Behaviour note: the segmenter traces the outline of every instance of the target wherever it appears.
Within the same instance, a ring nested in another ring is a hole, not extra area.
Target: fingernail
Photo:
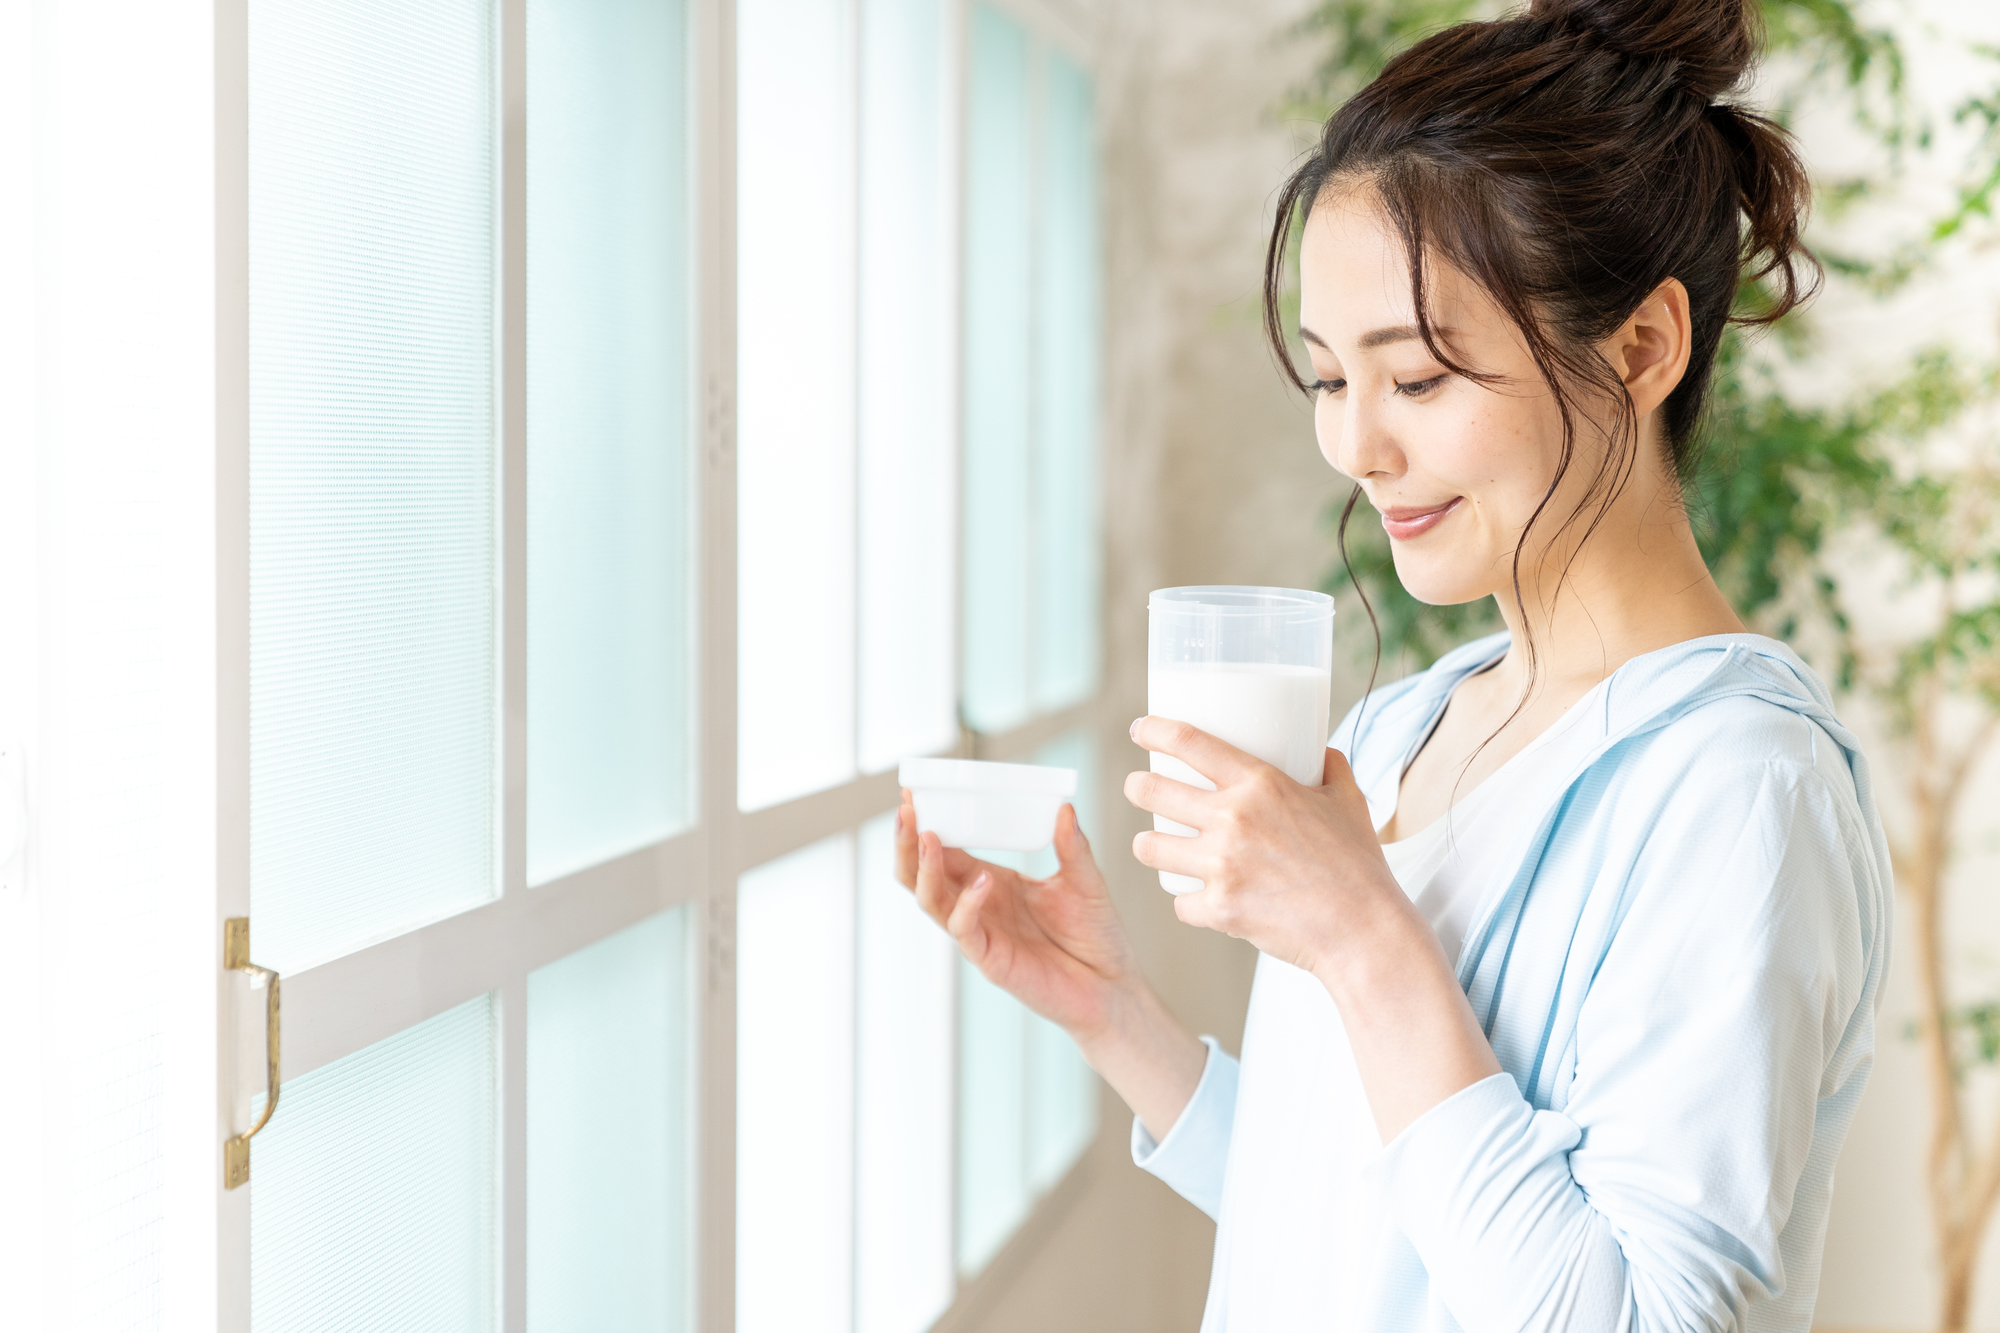
[[[1138,726],[1144,719],[1143,716],[1134,720],[1128,729],[1128,737],[1136,739],[1136,730]]]
[[[982,871],[975,879],[969,887],[969,891],[979,891],[990,882],[990,873]]]

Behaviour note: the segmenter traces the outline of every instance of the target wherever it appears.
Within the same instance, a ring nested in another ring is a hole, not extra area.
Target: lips
[[[1386,532],[1394,539],[1407,541],[1421,535],[1437,525],[1462,502],[1463,497],[1456,497],[1439,505],[1424,507],[1391,507],[1380,510],[1382,524]]]

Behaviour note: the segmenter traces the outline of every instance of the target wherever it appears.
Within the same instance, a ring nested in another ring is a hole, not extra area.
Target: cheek
[[[1339,461],[1339,453],[1344,417],[1339,400],[1325,394],[1319,394],[1315,403],[1314,414],[1315,431],[1320,450],[1325,460],[1337,470],[1343,471]]]
[[[1466,403],[1465,410],[1433,421],[1421,433],[1421,466],[1430,476],[1488,507],[1510,512],[1524,498],[1530,510],[1538,503],[1552,474],[1552,459],[1544,456],[1540,415],[1533,403],[1483,391]]]

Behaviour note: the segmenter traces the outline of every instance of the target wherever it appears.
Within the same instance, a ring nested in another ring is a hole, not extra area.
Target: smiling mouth
[[[1425,507],[1387,508],[1380,511],[1383,529],[1394,539],[1407,541],[1419,536],[1435,527],[1462,502],[1463,497],[1456,497],[1440,505]]]

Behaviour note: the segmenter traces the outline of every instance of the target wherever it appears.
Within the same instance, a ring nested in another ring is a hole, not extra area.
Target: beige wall
[[[1106,488],[1111,536],[1107,664],[1115,703],[1102,741],[1109,771],[1097,844],[1150,974],[1187,1023],[1237,1046],[1253,956],[1244,945],[1179,925],[1167,898],[1124,849],[1143,823],[1116,794],[1116,784],[1137,761],[1122,724],[1144,710],[1144,594],[1153,587],[1217,581],[1316,587],[1331,558],[1321,514],[1345,488],[1316,452],[1304,403],[1277,378],[1254,322],[1259,265],[1273,192],[1314,126],[1277,123],[1272,108],[1303,73],[1304,51],[1283,33],[1305,0],[1016,0],[1017,6],[1042,5],[1097,52],[1108,239]],[[1130,1117],[1107,1093],[1105,1134],[1062,1199],[1000,1262],[948,1330],[1193,1330],[1199,1322],[1213,1233],[1208,1221],[1130,1165],[1124,1141]],[[1901,939],[1883,1011],[1878,1065],[1839,1169],[1819,1314],[1822,1327],[1908,1333],[1932,1325],[1937,1283],[1919,1171],[1927,1109],[1916,1049],[1900,1035],[1915,1006],[1905,938]],[[1893,357],[1944,332],[1990,355],[2000,303],[2000,253],[1990,251],[1915,289],[1890,312],[1834,293],[1821,307],[1825,344],[1802,371],[1802,384],[1831,396],[1894,370]],[[1997,817],[1970,829],[1956,886],[1956,948],[1975,992],[2000,988],[2000,764],[1991,765],[1978,800]],[[1912,67],[1943,70],[1965,9],[1951,0],[1919,0]],[[1975,1328],[2000,1333],[2000,1234],[1990,1239]],[[1893,752],[1865,716],[1855,716],[1876,753],[1886,821],[1898,824]],[[1815,162],[1837,161],[1842,148],[1837,124],[1803,125]],[[1367,624],[1345,606],[1336,634],[1365,644]],[[1343,708],[1360,688],[1355,669],[1335,705]],[[1923,38],[1919,22],[1942,19],[1943,38]]]

